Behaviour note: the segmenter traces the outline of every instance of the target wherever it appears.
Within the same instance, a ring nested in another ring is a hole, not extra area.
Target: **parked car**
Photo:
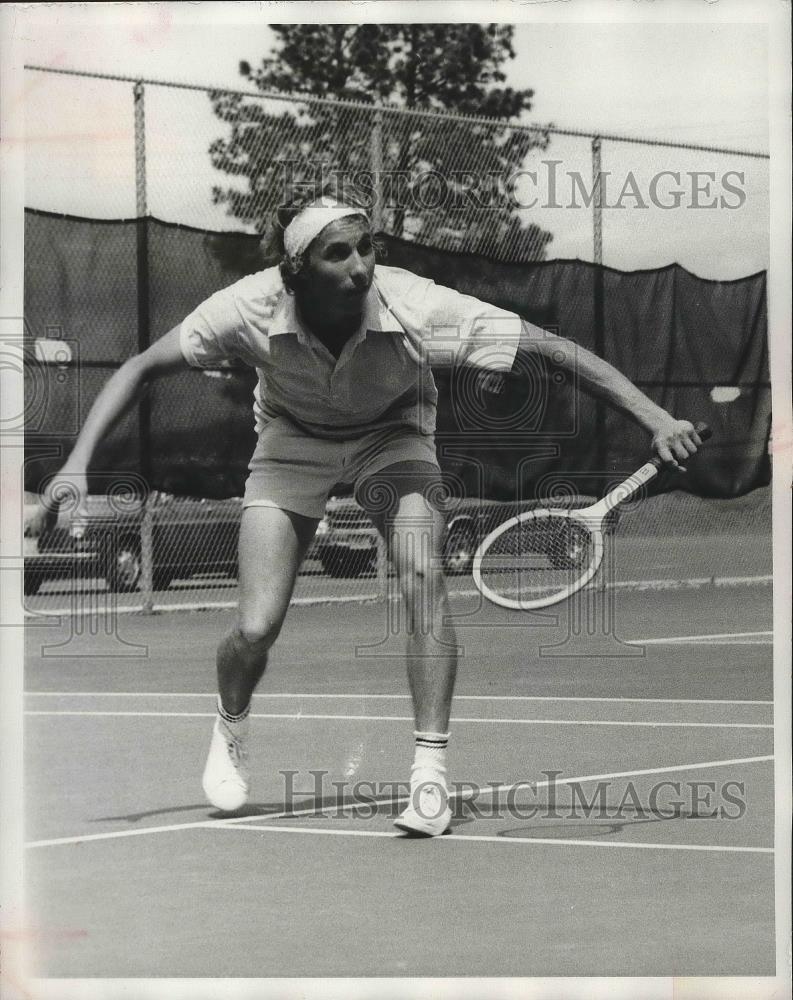
[[[24,538],[24,593],[35,595],[47,580],[104,578],[109,589],[118,592],[132,592],[139,588],[143,570],[141,543],[142,504],[138,501],[119,503],[106,496],[87,497],[87,517],[79,523],[67,514],[61,513],[54,529],[36,538]],[[199,574],[220,574],[236,577],[238,570],[237,551],[242,505],[239,498],[218,501],[180,497],[161,492],[155,494],[152,509],[153,585],[155,590],[166,590],[173,579],[182,579]],[[306,558],[319,560],[337,575],[356,575],[366,569],[350,534],[345,534],[329,548],[323,544],[329,526],[323,518]],[[32,513],[39,501],[34,494],[26,494],[25,507]],[[356,553],[348,560],[345,545]],[[336,501],[330,500],[328,507],[333,511]]]
[[[339,578],[356,577],[375,570],[377,563],[378,535],[375,526],[364,510],[351,498],[330,498],[326,505],[325,517],[318,527],[310,557],[318,558],[327,574]]]
[[[54,529],[43,533],[36,539],[25,539],[24,589],[27,595],[35,594],[43,582],[49,579],[102,577],[113,592],[130,592],[138,589],[142,577],[141,531],[143,504],[134,500],[119,503],[105,496],[90,496],[87,500],[87,517],[79,523],[62,513]],[[240,499],[216,501],[178,497],[159,492],[154,498],[152,510],[153,583],[156,590],[166,589],[175,577],[183,578],[200,573],[219,573],[237,576],[237,546],[241,509]]]
[[[317,553],[327,574],[336,577],[350,577],[373,571],[376,567],[378,539],[377,531],[364,510],[351,498],[329,500],[322,538],[317,544]],[[442,551],[443,567],[446,575],[463,575],[470,572],[476,550],[484,537],[505,520],[519,513],[546,505],[540,501],[502,502],[472,498],[458,500],[449,507]],[[560,520],[558,533],[547,533],[543,539],[549,557],[558,568],[576,567],[585,556],[585,548],[581,535]],[[579,497],[574,505],[590,502],[587,498]]]
[[[443,545],[443,560],[444,572],[448,575],[460,575],[470,573],[476,551],[484,537],[505,521],[521,513],[548,506],[547,501],[523,501],[505,502],[476,499],[463,499],[453,506],[449,513]],[[538,546],[537,551],[546,556],[556,569],[577,568],[587,556],[587,541],[585,535],[577,528],[560,519],[553,529],[533,536]],[[592,500],[581,496],[575,506],[584,505]]]
[[[143,570],[141,547],[142,503],[134,501],[120,504],[102,496],[89,496],[87,518],[79,524],[61,514],[55,528],[36,539],[25,538],[24,586],[26,595],[35,595],[46,580],[71,578],[104,578],[109,589],[120,593],[138,590]],[[239,498],[218,501],[180,497],[158,492],[152,507],[153,588],[164,591],[175,577],[181,579],[200,574],[237,576],[237,549],[242,505]],[[320,561],[325,572],[334,578],[352,578],[376,571],[379,536],[366,512],[351,498],[332,498],[327,502],[325,518],[320,522],[307,558]],[[486,534],[513,514],[538,506],[538,502],[507,503],[466,498],[450,506],[443,544],[443,569],[448,576],[469,573],[477,546]],[[562,537],[548,547],[563,567],[576,565],[585,552],[575,532],[565,531],[561,522]],[[36,497],[28,496],[25,504],[35,505]]]

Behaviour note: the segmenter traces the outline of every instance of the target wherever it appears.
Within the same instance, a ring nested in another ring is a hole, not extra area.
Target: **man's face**
[[[350,216],[329,224],[312,242],[301,277],[301,293],[311,297],[315,306],[324,306],[329,312],[341,316],[354,316],[362,311],[365,298],[373,279],[375,262],[370,223],[364,217]]]

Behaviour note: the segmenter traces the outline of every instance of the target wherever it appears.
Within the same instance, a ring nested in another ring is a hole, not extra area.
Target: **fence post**
[[[595,136],[592,140],[592,168],[593,190],[593,262],[599,265],[603,263],[602,252],[602,169],[601,158],[602,142],[600,136]]]
[[[134,126],[135,148],[137,300],[137,311],[138,353],[146,350],[150,343],[148,236],[146,175],[145,90],[143,82],[139,81],[134,84]],[[151,489],[151,402],[147,389],[140,400],[138,411],[138,427],[140,471],[147,487],[140,529],[141,555],[141,573],[140,586],[143,613],[153,612],[153,510],[156,499]]]
[[[370,143],[370,157],[373,185],[373,203],[371,213],[373,232],[382,231],[383,223],[382,171],[383,167],[382,154],[382,134],[383,114],[381,108],[376,108],[374,112]]]
[[[595,265],[593,281],[593,306],[594,350],[597,355],[605,360],[604,295],[604,282],[602,244],[602,167],[601,157],[602,145],[600,136],[595,136],[592,141],[593,211],[593,260]],[[598,477],[605,477],[607,472],[606,405],[600,400],[595,401],[595,472]]]
[[[386,542],[378,531],[376,547],[377,598],[387,603],[388,599],[388,577],[389,565],[387,547]]]
[[[145,88],[143,82],[139,81],[134,84],[134,133],[135,157],[136,209],[136,215],[139,220],[147,214],[146,161],[145,112]]]

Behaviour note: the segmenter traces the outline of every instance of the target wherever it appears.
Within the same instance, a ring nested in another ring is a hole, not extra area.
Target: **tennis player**
[[[217,649],[218,708],[203,776],[203,790],[210,804],[223,811],[239,810],[249,799],[249,706],[286,615],[299,568],[335,483],[349,482],[385,540],[405,604],[407,671],[415,718],[415,743],[409,803],[395,825],[415,835],[442,835],[451,821],[445,769],[450,713],[456,668],[456,639],[450,623],[440,555],[444,518],[430,500],[441,479],[434,442],[437,394],[430,365],[435,360],[509,372],[518,351],[560,352],[587,387],[633,418],[652,435],[653,450],[666,462],[678,465],[697,450],[699,440],[691,422],[672,418],[605,361],[522,320],[516,315],[403,270],[376,264],[371,224],[363,207],[326,196],[279,211],[280,265],[249,276],[209,297],[177,326],[116,372],[95,401],[68,461],[44,491],[43,511],[55,509],[59,484],[67,480],[82,498],[86,492],[86,471],[95,448],[153,378],[178,371],[182,366],[213,367],[232,357],[256,368],[259,377],[254,404],[258,441],[249,466],[239,538],[239,603],[236,621]]]

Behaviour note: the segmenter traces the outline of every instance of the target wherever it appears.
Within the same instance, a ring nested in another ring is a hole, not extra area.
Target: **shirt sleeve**
[[[518,315],[401,269],[389,268],[383,283],[389,307],[432,364],[454,364],[469,363],[485,369],[507,372],[512,369],[520,341],[522,321]]]
[[[180,329],[180,347],[185,358],[190,365],[198,368],[215,367],[228,360],[239,357],[241,353],[240,337],[245,324],[238,307],[233,285],[215,293],[203,302],[183,320]]]

